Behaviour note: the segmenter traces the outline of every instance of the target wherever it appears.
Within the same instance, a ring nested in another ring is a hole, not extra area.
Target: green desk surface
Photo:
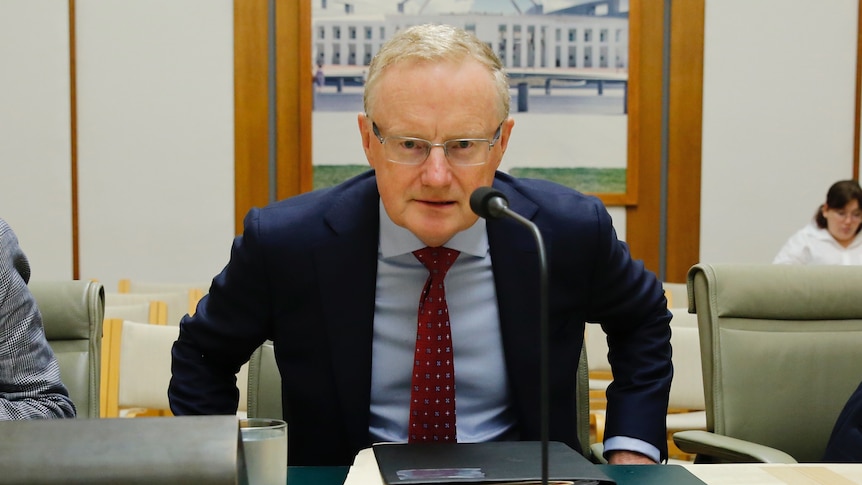
[[[597,465],[611,478],[616,481],[617,485],[700,485],[705,484],[683,467],[676,465]],[[288,485],[342,485],[347,475],[349,467],[288,467]]]
[[[349,470],[349,466],[333,467],[288,466],[288,483],[291,485],[342,485],[346,477]]]

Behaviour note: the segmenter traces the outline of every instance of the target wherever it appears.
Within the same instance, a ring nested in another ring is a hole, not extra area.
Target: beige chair
[[[179,327],[160,325],[108,318],[105,322],[106,335],[110,338],[109,370],[107,396],[107,408],[103,417],[170,415],[167,391],[171,375],[171,348],[179,333]],[[142,412],[145,410],[158,410],[158,413]]]
[[[685,431],[674,434],[674,441],[682,451],[697,454],[696,462],[814,462],[820,460],[839,412],[862,378],[862,299],[859,294],[862,283],[862,267],[838,266],[804,266],[733,264],[697,264],[688,272],[689,284],[693,289],[690,311],[696,311],[700,335],[707,424],[707,431]]]
[[[182,292],[187,294],[188,306],[186,312],[190,315],[194,315],[198,301],[208,292],[209,284],[197,283],[177,283],[159,282],[141,281],[129,279],[121,279],[118,283],[118,293],[169,293]]]
[[[160,301],[141,302],[143,303],[119,305],[105,305],[104,317],[105,321],[114,319],[165,325],[167,319],[166,304]],[[110,391],[108,383],[111,375],[110,356],[112,352],[111,339],[111,334],[113,327],[106,322],[103,326],[101,353],[102,357],[101,376],[100,407],[100,417],[107,417],[108,409],[108,398]]]
[[[179,327],[116,319],[106,319],[104,324],[106,344],[105,360],[107,372],[104,396],[105,408],[102,417],[148,417],[171,416],[167,392],[171,374],[171,349],[179,334]],[[248,364],[244,364],[237,375],[237,384],[240,393],[239,416],[246,415],[246,408],[248,381]]]
[[[668,435],[669,457],[674,460],[691,461],[694,457],[675,448],[672,438],[674,433],[687,430],[706,430],[706,418],[698,327],[696,315],[688,313],[687,308],[670,308],[673,315],[671,323],[672,334],[671,341],[673,352],[672,357],[674,373],[670,391],[666,423]]]
[[[662,284],[668,303],[668,308],[688,308],[688,302],[687,283],[677,283],[663,282]]]
[[[671,322],[674,374],[670,392],[667,418],[668,440],[672,441],[672,434],[676,431],[705,429],[706,421],[700,361],[700,352],[696,316],[688,313],[687,308],[670,308],[673,318]],[[604,438],[605,412],[606,403],[605,392],[612,379],[611,369],[607,358],[608,348],[605,334],[598,325],[588,325],[585,337],[585,346],[589,357],[590,377],[590,403],[591,421],[594,428],[595,441],[601,443]],[[691,458],[683,454],[671,453],[672,457],[683,460]]]
[[[163,325],[167,323],[167,305],[161,301],[150,301],[138,303],[105,305],[105,319],[119,319]]]
[[[42,316],[46,337],[58,360],[62,381],[68,390],[77,410],[77,416],[81,418],[98,418],[100,411],[100,400],[101,339],[104,305],[104,290],[101,284],[96,282],[72,280],[68,281],[33,281],[28,285],[38,305]]]
[[[273,343],[269,341],[262,345],[253,353],[249,362],[248,373],[248,379],[247,408],[249,417],[256,417],[279,418],[283,417],[281,377],[275,360]],[[578,436],[582,449],[580,450],[586,457],[599,460],[591,455],[590,440],[590,422],[588,372],[587,351],[582,348],[576,380],[577,404],[576,412]]]
[[[165,321],[170,326],[178,326],[181,319],[188,313],[189,303],[189,296],[187,292],[183,291],[171,291],[169,292],[145,293],[130,293],[106,292],[105,297],[106,306],[110,307],[140,304],[142,303],[161,302],[165,305],[163,310],[164,314],[161,314],[154,320],[159,321]],[[147,321],[152,321],[155,319],[151,318]]]
[[[605,333],[598,324],[587,324],[585,329],[584,348],[587,356],[588,368],[588,378],[590,423],[595,437],[595,441],[601,443],[604,437],[606,398],[606,391],[613,379],[610,364],[608,360],[608,346]]]

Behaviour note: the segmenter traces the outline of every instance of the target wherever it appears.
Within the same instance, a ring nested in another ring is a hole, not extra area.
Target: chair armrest
[[[673,434],[673,441],[683,452],[697,454],[697,461],[725,463],[798,463],[793,457],[777,449],[751,442],[700,430],[679,431]]]
[[[595,463],[600,464],[608,464],[608,461],[604,458],[603,453],[603,443],[594,443],[590,445],[591,455],[590,459]]]

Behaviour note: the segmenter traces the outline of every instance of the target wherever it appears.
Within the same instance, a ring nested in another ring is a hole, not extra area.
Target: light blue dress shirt
[[[481,217],[472,227],[455,235],[445,246],[462,252],[446,275],[445,285],[453,342],[456,389],[456,433],[458,442],[475,442],[518,439],[506,372],[497,301],[485,221]],[[373,339],[370,421],[369,432],[373,442],[406,442],[409,417],[410,392],[419,298],[428,275],[427,269],[411,253],[426,246],[413,233],[391,221],[381,203],[379,211],[380,227]],[[605,450],[627,450],[638,451],[658,461],[660,454],[657,448],[643,441],[623,436],[605,439]]]
[[[510,392],[506,374],[493,276],[484,219],[480,220],[470,228],[455,235],[445,246],[462,252],[446,275],[445,288],[450,317],[453,344],[456,388],[456,432],[458,442],[477,442],[513,438],[516,421],[510,406]],[[390,221],[381,204],[380,213],[380,231],[373,342],[370,434],[373,441],[407,441],[411,379],[413,366],[419,297],[428,275],[427,269],[411,253],[426,246],[414,234]]]

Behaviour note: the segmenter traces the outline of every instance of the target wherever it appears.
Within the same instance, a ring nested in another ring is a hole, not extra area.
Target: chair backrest
[[[248,379],[247,412],[249,417],[283,418],[281,377],[275,359],[273,343],[268,341],[254,351],[250,359],[248,369]],[[576,410],[578,439],[581,445],[581,453],[590,458],[590,420],[589,397],[589,374],[586,349],[582,347],[576,380],[577,406]]]
[[[688,279],[692,289],[689,311],[696,311],[699,325],[708,431],[776,448],[803,462],[819,461],[841,408],[862,378],[862,299],[859,294],[862,283],[862,267],[836,266],[803,266],[735,264],[697,264],[689,270]]]
[[[204,282],[192,283],[159,282],[155,281],[142,281],[130,279],[122,279],[118,281],[118,293],[169,293],[182,292],[187,294],[188,302],[188,309],[186,310],[190,315],[194,315],[198,301],[209,291],[209,284]]]
[[[675,283],[663,282],[662,285],[665,292],[665,295],[668,301],[668,308],[687,308],[688,304],[688,300],[687,283]]]
[[[151,301],[147,302],[117,305],[111,305],[106,303],[104,317],[106,319],[118,319],[155,324],[167,324],[167,307],[165,303],[160,301]]]
[[[109,375],[108,380],[106,417],[119,417],[121,409],[142,408],[154,410],[169,410],[167,392],[171,374],[171,348],[179,333],[179,327],[127,321],[116,319],[107,319],[105,323],[110,339]]]
[[[673,315],[671,323],[672,334],[671,341],[673,352],[673,358],[674,374],[669,397],[669,411],[688,411],[697,410],[701,411],[705,409],[699,333],[697,325],[697,316],[687,312],[687,308],[670,308]]]
[[[275,360],[273,342],[267,341],[255,350],[248,363],[247,392],[247,411],[248,417],[258,417],[283,419],[282,396],[282,386],[281,377]]]
[[[171,291],[169,292],[147,293],[128,293],[106,292],[105,299],[107,306],[126,305],[154,302],[163,302],[166,306],[165,320],[169,326],[178,326],[181,319],[188,313],[189,303],[189,296],[187,292],[181,291]]]
[[[33,281],[28,285],[39,307],[47,339],[55,354],[59,364],[62,381],[68,390],[77,410],[77,416],[83,418],[99,418],[99,406],[101,355],[101,340],[104,305],[104,288],[99,282],[70,280],[72,281]]]

